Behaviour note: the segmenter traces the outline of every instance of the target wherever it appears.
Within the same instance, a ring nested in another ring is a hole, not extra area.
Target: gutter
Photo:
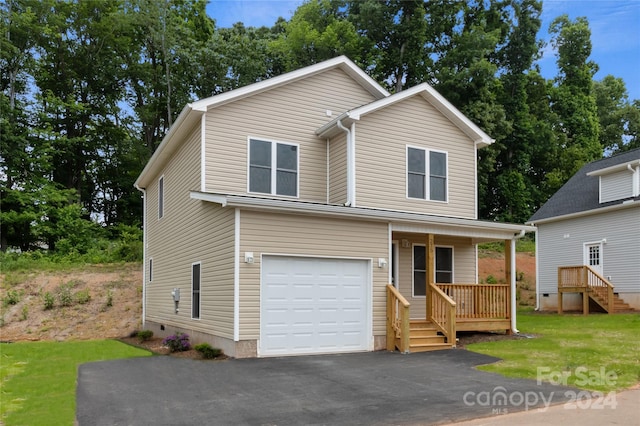
[[[147,205],[146,188],[141,188],[138,184],[134,184],[135,188],[141,192],[142,192],[143,204],[143,258],[142,291],[142,329],[145,329],[146,313],[146,283],[147,247],[147,228],[146,224],[147,212]]]
[[[341,119],[338,119],[336,123],[337,127],[346,133],[347,141],[347,199],[343,206],[351,207],[355,207],[355,158],[354,141],[353,132],[342,124]]]

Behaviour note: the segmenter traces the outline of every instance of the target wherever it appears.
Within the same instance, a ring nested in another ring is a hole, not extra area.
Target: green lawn
[[[51,342],[24,342],[0,344],[0,419],[6,426],[17,425],[74,425],[76,406],[75,396],[78,365],[88,362],[124,358],[150,356],[152,353],[112,340],[100,340],[98,341]]]
[[[565,384],[591,390],[604,391],[622,390],[640,382],[640,314],[593,314],[588,316],[567,314],[561,315],[528,311],[519,311],[517,324],[521,334],[534,334],[536,338],[509,340],[468,345],[468,350],[498,357],[504,361],[480,367],[480,369],[518,378],[540,379],[546,382]]]

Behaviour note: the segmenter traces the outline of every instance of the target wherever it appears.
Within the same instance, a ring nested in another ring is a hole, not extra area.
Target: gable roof
[[[484,147],[491,144],[495,141],[483,131],[463,114],[432,87],[426,83],[421,84],[400,92],[359,107],[346,112],[320,128],[316,132],[317,135],[323,137],[331,137],[340,132],[337,123],[339,122],[346,126],[358,120],[363,116],[397,103],[414,96],[421,96],[468,136],[480,147]]]
[[[623,204],[629,198],[600,204],[599,195],[599,176],[625,168],[627,164],[636,163],[640,160],[640,147],[611,157],[595,161],[584,166],[561,187],[526,223],[533,223],[554,218]],[[640,201],[640,196],[630,199]]]
[[[171,127],[137,179],[134,185],[138,188],[146,188],[153,177],[168,160],[178,147],[183,138],[200,120],[202,115],[211,108],[244,98],[334,69],[342,70],[376,98],[381,99],[388,97],[389,93],[359,67],[345,56],[341,56],[252,84],[187,104]]]

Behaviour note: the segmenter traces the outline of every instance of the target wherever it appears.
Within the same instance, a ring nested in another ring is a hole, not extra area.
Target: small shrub
[[[88,303],[91,299],[88,288],[87,289],[76,292],[74,296],[75,301],[79,304],[84,304]]]
[[[46,292],[43,296],[44,311],[45,310],[49,310],[54,308],[55,304],[55,299],[54,295],[50,292]]]
[[[136,335],[138,338],[140,342],[146,341],[150,340],[153,336],[154,335],[153,331],[149,330],[141,330],[143,331],[138,331]]]
[[[27,320],[28,316],[28,312],[29,310],[27,305],[24,305],[22,308],[20,320],[23,321]]]
[[[496,278],[492,275],[489,275],[486,280],[486,283],[489,284],[497,284],[498,282]]]
[[[71,306],[73,303],[73,295],[71,291],[71,286],[68,284],[64,284],[59,287],[57,293],[59,305],[63,307]]]
[[[108,290],[107,292],[107,296],[105,304],[106,307],[111,307],[113,304],[113,294],[111,290]]]
[[[194,348],[196,351],[200,352],[203,358],[208,359],[212,359],[222,354],[222,350],[217,348],[213,348],[210,344],[206,343],[200,343],[202,344],[195,345]]]
[[[190,349],[191,347],[188,334],[177,332],[175,333],[177,334],[166,337],[162,342],[163,346],[165,346],[169,348],[171,352],[177,352],[186,351]]]
[[[15,305],[19,303],[21,299],[21,293],[17,290],[9,290],[3,300],[3,304],[6,306],[11,305]]]

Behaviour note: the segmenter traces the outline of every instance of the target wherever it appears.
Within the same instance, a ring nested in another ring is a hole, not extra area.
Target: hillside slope
[[[42,272],[27,274],[0,275],[0,297],[3,301],[0,314],[0,341],[33,340],[58,340],[115,338],[128,336],[132,332],[141,328],[142,269],[140,264],[121,265],[94,265],[83,268],[60,272]],[[535,305],[535,257],[529,253],[517,253],[518,305]],[[504,256],[498,253],[483,253],[478,261],[479,267],[479,278],[481,282],[504,282]],[[46,298],[54,307],[45,309]],[[10,299],[16,304],[6,303]]]

